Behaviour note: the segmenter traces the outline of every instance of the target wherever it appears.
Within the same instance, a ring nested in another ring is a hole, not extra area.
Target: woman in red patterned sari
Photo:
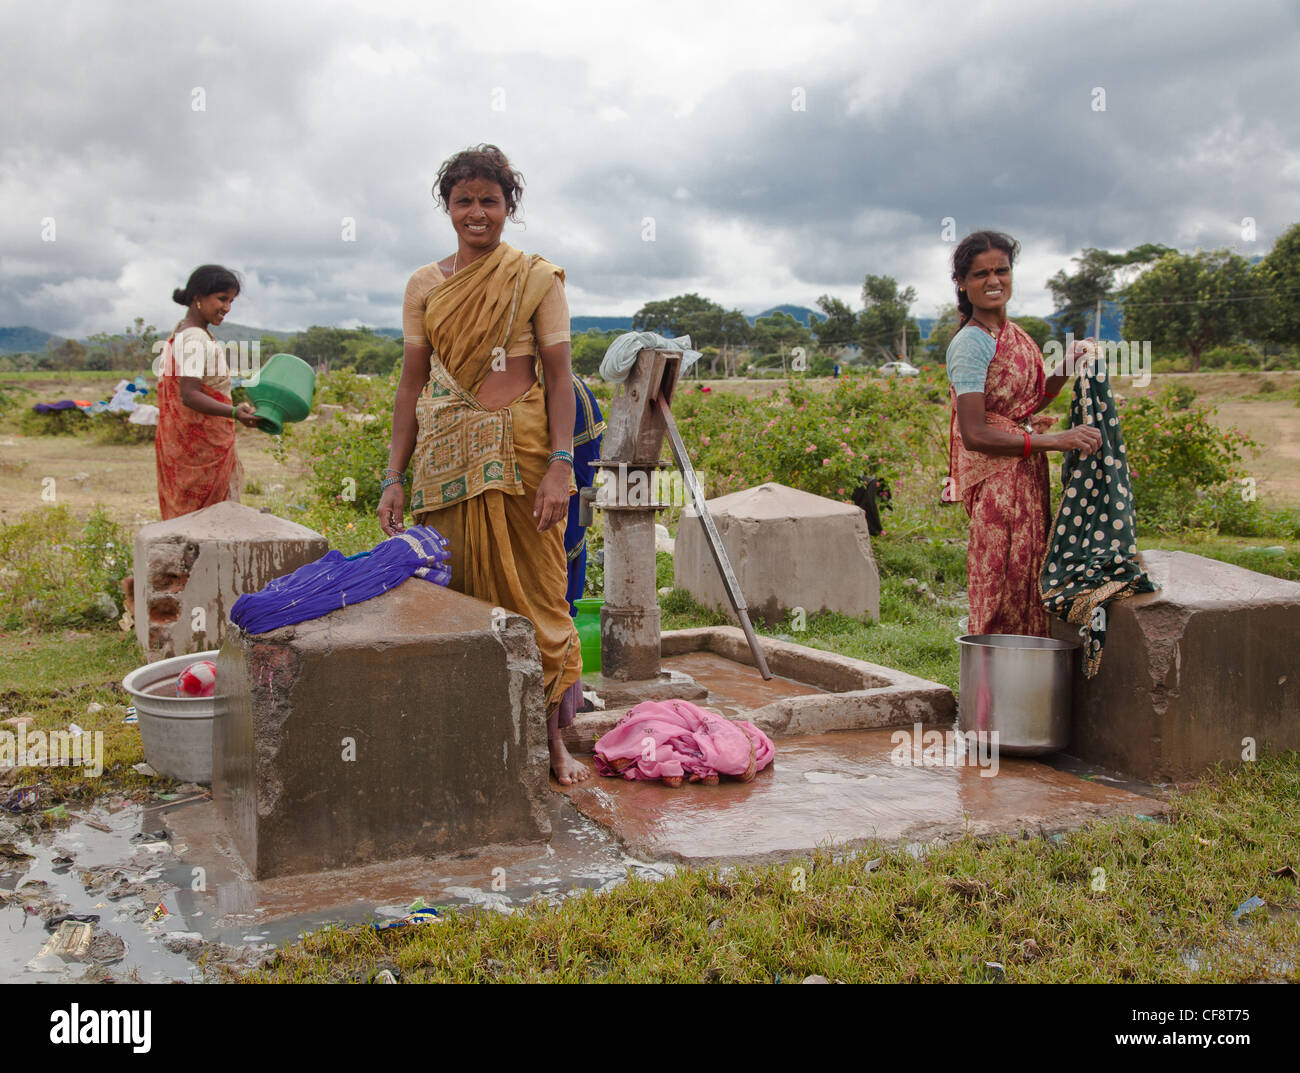
[[[258,427],[253,406],[246,402],[236,408],[231,397],[231,380],[223,349],[212,336],[208,326],[221,324],[241,286],[234,272],[217,265],[203,265],[193,272],[185,288],[173,291],[173,300],[189,309],[164,346],[158,369],[159,419],[155,441],[160,511],[163,519],[180,516],[226,500],[239,501],[244,474],[235,449],[235,420],[249,427]]]
[[[1009,236],[988,230],[967,235],[954,252],[953,269],[961,327],[947,351],[947,371],[951,389],[950,468],[944,499],[963,502],[971,519],[968,552],[969,634],[1048,635],[1048,622],[1040,600],[1038,578],[1048,546],[1050,510],[1046,452],[1076,450],[1086,455],[1100,446],[1100,435],[1095,428],[1082,426],[1048,434],[1055,418],[1037,413],[1057,395],[1069,374],[1061,370],[1046,374],[1041,350],[1023,329],[1006,318],[1012,285],[1012,264],[1020,246]],[[1081,356],[1083,344],[1077,344],[1075,358]]]

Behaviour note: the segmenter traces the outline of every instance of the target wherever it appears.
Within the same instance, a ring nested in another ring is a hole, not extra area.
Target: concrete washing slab
[[[749,783],[726,781],[716,786],[689,783],[673,790],[658,783],[594,778],[565,791],[577,809],[612,832],[632,856],[692,865],[783,861],[821,846],[852,848],[875,842],[926,842],[966,835],[1057,833],[1103,816],[1143,814],[1152,817],[1165,811],[1163,802],[1031,760],[960,755],[953,745],[922,749],[921,741],[934,740],[951,727],[929,728],[935,739],[916,736],[912,728],[864,730],[781,738],[773,765]]]
[[[949,688],[884,666],[767,637],[759,640],[774,677],[764,682],[754,665],[743,632],[733,626],[664,632],[661,643],[663,671],[689,677],[707,689],[707,697],[695,702],[729,717],[751,720],[777,741],[775,765],[749,783],[726,781],[717,786],[685,785],[674,790],[660,784],[596,777],[563,791],[583,814],[607,829],[637,858],[695,864],[780,861],[823,846],[850,848],[874,842],[921,842],[970,834],[1050,833],[1076,827],[1100,815],[1161,814],[1166,806],[1114,778],[1060,756],[1052,762],[984,756],[961,758],[945,734],[953,729],[956,702]],[[579,715],[567,733],[570,747],[589,755],[597,738],[615,725],[628,709],[623,706]],[[945,746],[922,748],[942,738]]]
[[[760,635],[759,641],[774,678],[765,682],[757,671],[742,629],[726,626],[664,632],[661,639],[661,665],[665,673],[689,676],[707,689],[707,696],[693,702],[729,717],[748,719],[773,738],[810,733],[953,722],[956,712],[955,696],[948,687],[885,666]],[[608,705],[604,711],[579,714],[565,736],[570,747],[589,750],[597,737],[613,727],[633,703]]]
[[[1266,747],[1279,750],[1300,748],[1300,656],[1296,655],[1300,626],[1300,584],[1184,552],[1155,550],[1142,553],[1140,561],[1160,590],[1112,603],[1107,609],[1107,638],[1099,673],[1087,680],[1076,667],[1070,753],[1091,762],[1112,767],[1149,782],[1182,782],[1199,778],[1220,762],[1230,768],[1254,758]],[[1072,639],[1074,628],[1054,619],[1056,636]]]

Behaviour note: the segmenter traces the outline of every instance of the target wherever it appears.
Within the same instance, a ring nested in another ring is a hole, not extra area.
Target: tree
[[[343,365],[350,365],[359,374],[387,376],[402,358],[402,346],[398,341],[372,332],[367,329],[359,329],[345,342],[343,355],[338,361]]]
[[[320,364],[327,364],[340,358],[345,354],[347,341],[352,334],[351,330],[321,326],[313,326],[295,335],[289,342],[288,351],[309,362]]]
[[[960,315],[956,305],[952,304],[943,308],[926,341],[926,354],[931,363],[946,364],[946,351],[953,337],[959,329]]]
[[[670,338],[689,333],[692,326],[691,319],[699,314],[712,313],[723,314],[722,307],[698,294],[692,293],[664,300],[646,303],[633,317],[633,330],[654,332]],[[693,324],[698,329],[708,323],[706,318]]]
[[[1255,268],[1256,289],[1269,295],[1264,302],[1251,305],[1254,322],[1260,328],[1259,335],[1272,342],[1292,344],[1300,343],[1300,223],[1296,223],[1279,238],[1271,251]]]
[[[1058,323],[1079,338],[1087,337],[1091,331],[1097,303],[1115,299],[1117,286],[1121,286],[1133,272],[1174,250],[1159,244],[1143,244],[1124,253],[1116,253],[1094,248],[1083,248],[1081,255],[1072,259],[1079,267],[1073,275],[1067,275],[1062,269],[1045,283],[1052,293],[1056,310],[1062,314]]]
[[[1034,341],[1041,349],[1055,332],[1051,323],[1041,318],[1029,316],[1015,318],[1016,322]]]
[[[590,376],[597,373],[608,346],[620,332],[602,332],[594,328],[573,337],[571,343],[571,365],[574,371],[583,376]]]
[[[866,275],[862,290],[864,308],[858,315],[858,340],[865,350],[876,350],[887,362],[904,353],[912,353],[921,345],[919,328],[909,314],[909,309],[916,296],[915,290],[910,286],[900,291],[897,283],[891,276]]]
[[[48,367],[61,371],[84,369],[89,352],[88,348],[77,340],[67,339],[50,339],[47,344],[48,356],[46,360]]]
[[[98,333],[89,337],[91,346],[85,367],[91,369],[135,371],[150,368],[154,358],[153,345],[158,337],[154,324],[146,325],[143,317],[136,317],[132,325],[127,326],[121,334]]]
[[[850,306],[840,300],[827,295],[817,298],[817,306],[825,318],[814,323],[812,327],[820,347],[846,347],[856,343],[858,334],[857,318]]]
[[[744,346],[749,338],[750,326],[746,317],[738,310],[727,311],[720,305],[697,294],[693,293],[646,304],[633,316],[633,330],[655,332],[670,338],[689,334],[694,349],[701,350],[705,347],[720,347],[725,373],[732,369],[735,349]]]
[[[786,312],[778,311],[768,316],[757,319],[754,324],[751,338],[754,346],[766,354],[780,351],[783,376],[786,372],[787,349],[802,345],[806,350],[811,348],[813,340],[812,334],[808,327]]]
[[[124,330],[125,351],[129,364],[124,368],[133,369],[150,368],[154,357],[154,345],[159,337],[156,327],[152,324],[146,325],[143,317],[136,317],[131,325]]]
[[[1199,371],[1202,350],[1240,339],[1250,316],[1245,302],[1237,300],[1250,293],[1253,276],[1248,261],[1226,249],[1189,255],[1170,251],[1127,287],[1123,294],[1126,335],[1138,339],[1185,348],[1191,356],[1192,372]]]

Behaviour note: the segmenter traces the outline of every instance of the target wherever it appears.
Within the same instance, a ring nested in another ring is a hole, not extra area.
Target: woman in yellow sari
[[[451,588],[527,617],[534,625],[542,662],[552,772],[564,786],[588,777],[589,771],[569,754],[559,734],[580,701],[581,654],[566,598],[567,568],[563,537],[569,497],[574,491],[572,445],[575,405],[571,383],[568,309],[563,290],[564,271],[536,255],[528,256],[501,241],[505,220],[517,213],[523,181],[497,146],[483,145],[454,155],[441,166],[435,190],[455,229],[458,247],[452,255],[418,269],[408,282],[403,309],[404,357],[396,395],[389,465],[378,509],[380,525],[388,536],[403,529],[405,469],[413,462],[411,508],[416,524],[432,526],[450,542]]]

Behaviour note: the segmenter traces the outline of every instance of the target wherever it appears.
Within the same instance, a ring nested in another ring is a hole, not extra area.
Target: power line
[[[1292,289],[1258,294],[1206,299],[1168,300],[1141,302],[1134,302],[1123,300],[1118,300],[1118,304],[1125,307],[1136,307],[1221,304],[1227,302],[1242,302],[1273,299],[1279,297],[1300,294],[1300,289]]]

